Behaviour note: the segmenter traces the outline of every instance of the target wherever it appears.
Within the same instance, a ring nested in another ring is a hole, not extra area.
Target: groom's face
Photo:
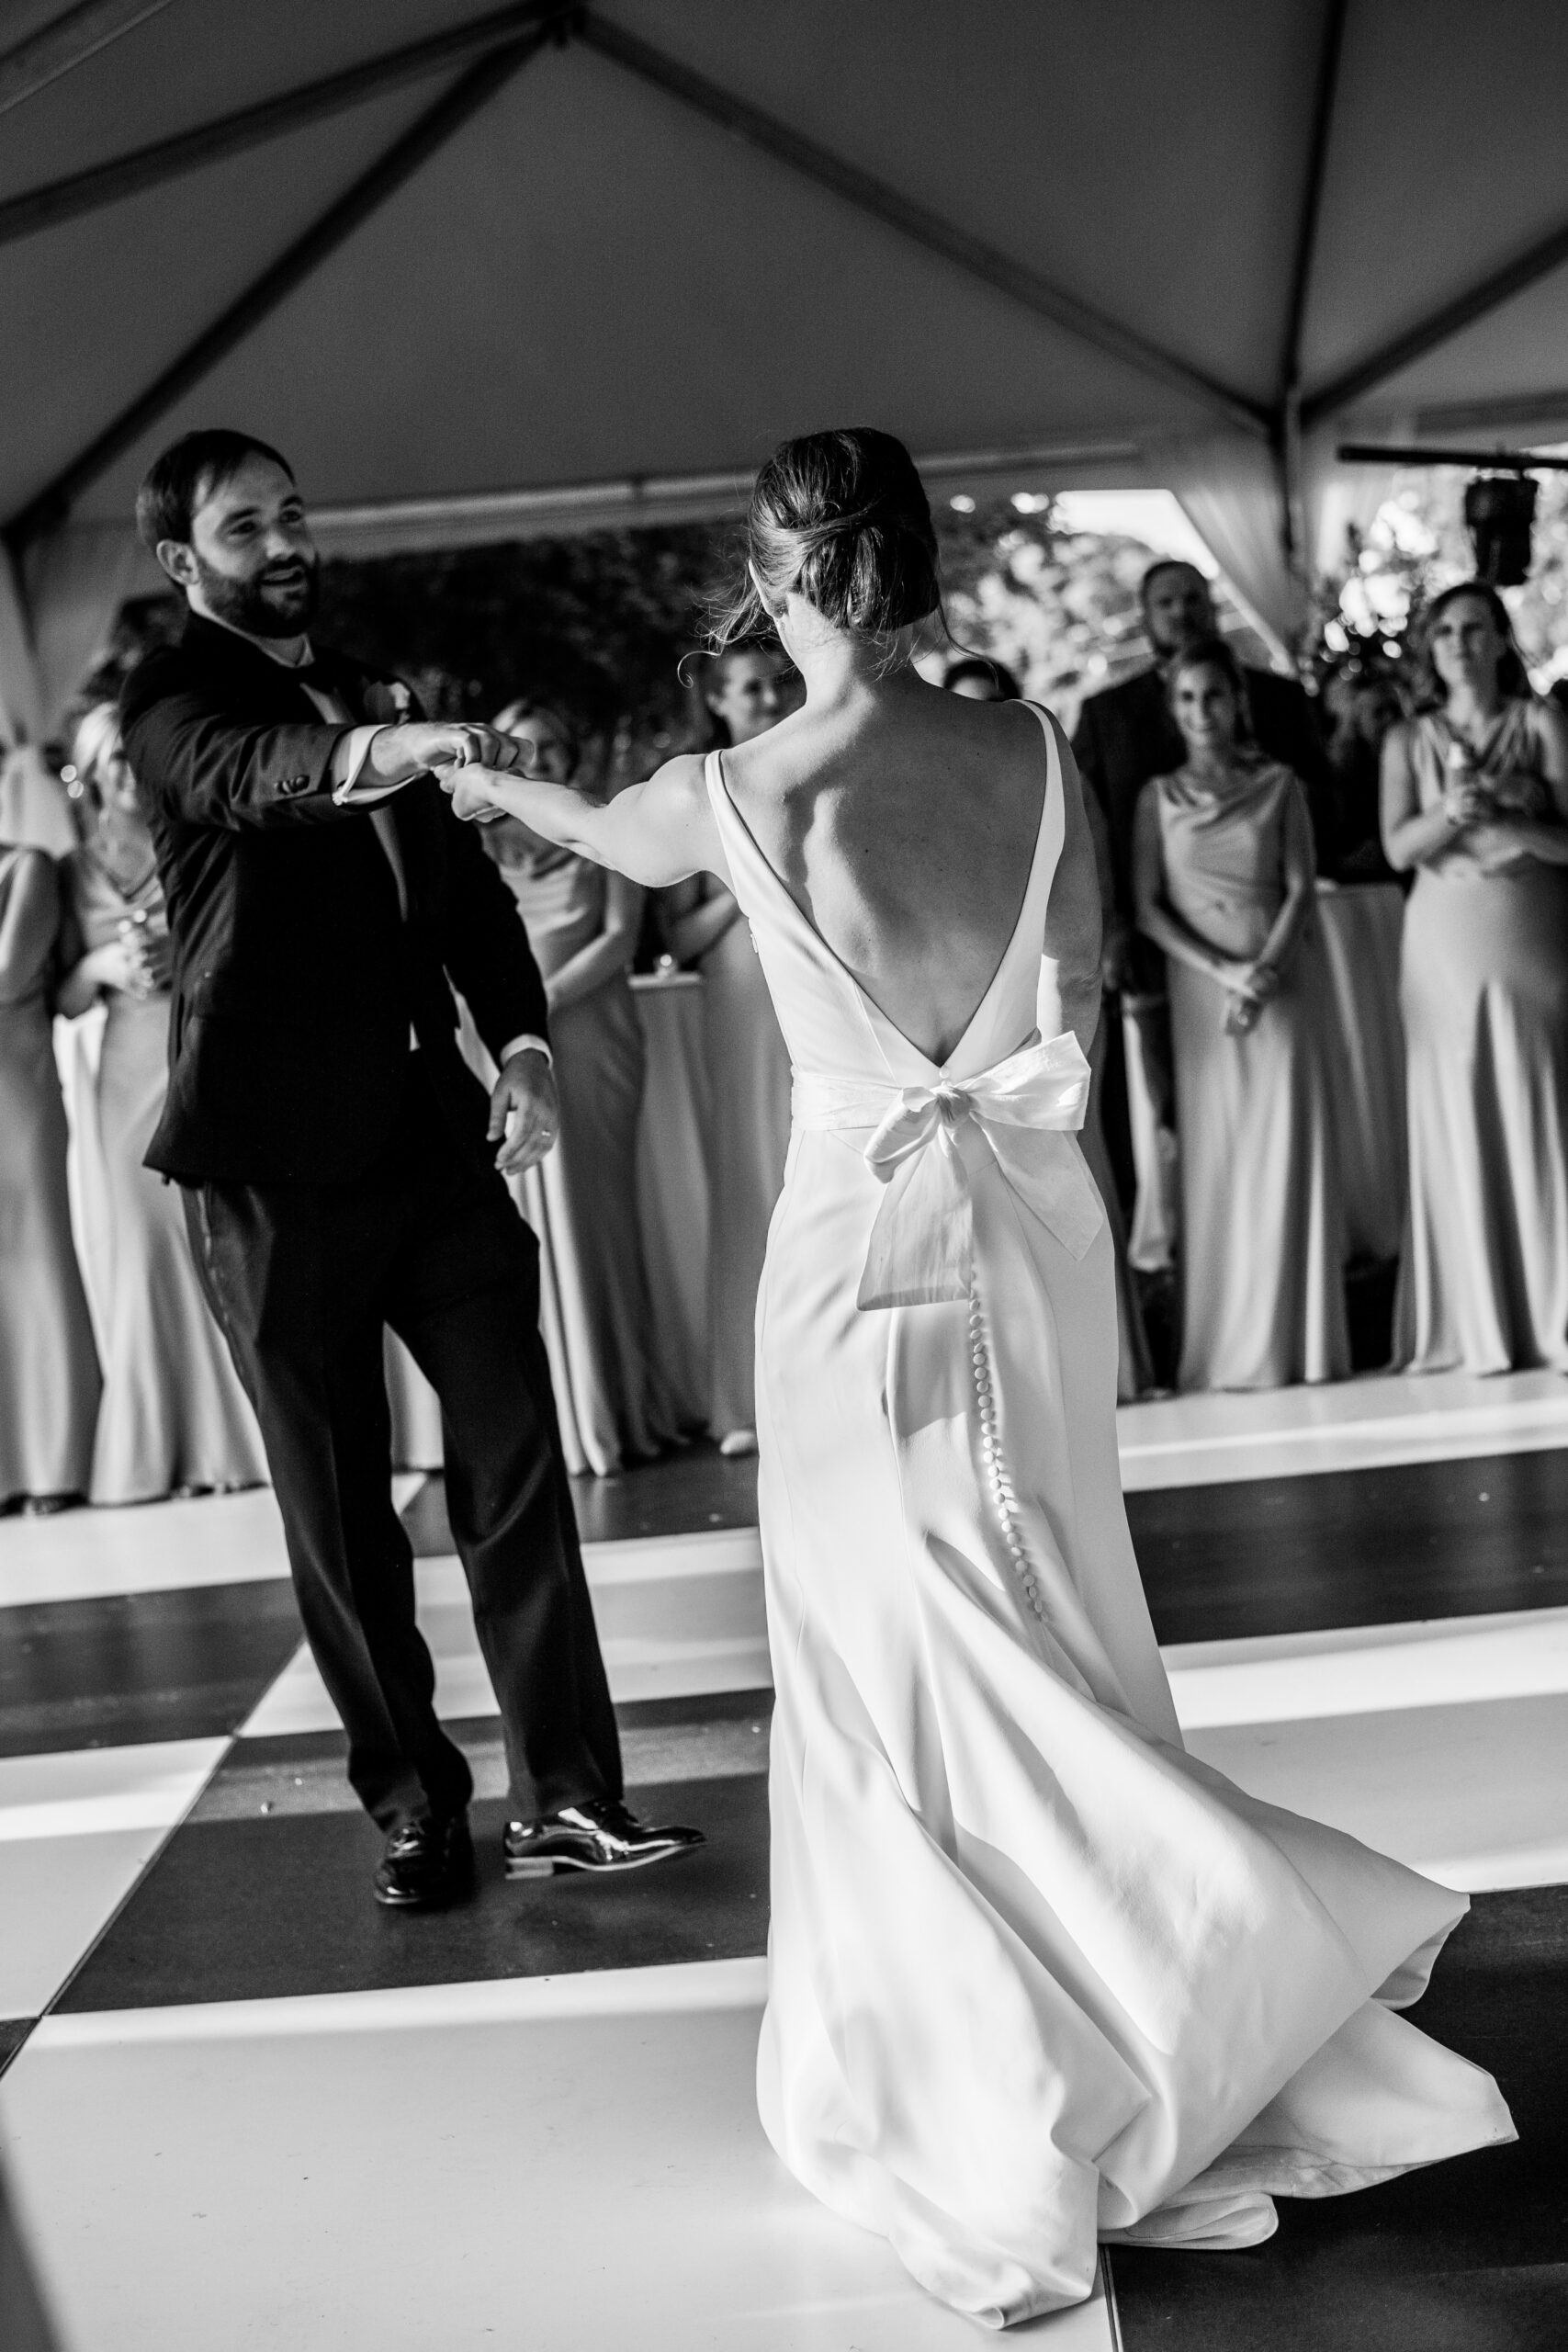
[[[318,563],[299,492],[286,469],[255,453],[231,478],[209,487],[193,512],[186,566],[175,574],[202,609],[254,637],[284,639],[298,636],[307,628],[317,599]]]

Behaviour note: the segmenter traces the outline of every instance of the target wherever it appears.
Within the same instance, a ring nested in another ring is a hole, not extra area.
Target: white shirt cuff
[[[401,788],[400,784],[359,784],[358,780],[373,738],[383,729],[380,723],[355,727],[341,738],[334,748],[330,767],[333,800],[339,806],[369,806],[379,802]]]
[[[500,1058],[502,1065],[514,1055],[525,1050],[533,1050],[541,1054],[548,1066],[553,1067],[553,1055],[550,1047],[546,1040],[531,1033],[525,1033],[512,1039],[504,1046]]]

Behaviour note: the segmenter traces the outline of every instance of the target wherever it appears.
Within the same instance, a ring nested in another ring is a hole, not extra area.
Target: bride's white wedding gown
[[[707,785],[738,898],[750,922],[795,1069],[795,1126],[758,1309],[760,1507],[775,1697],[771,1767],[773,1920],[758,2087],[763,2126],[790,2171],[834,2210],[888,2238],[914,2277],[946,2302],[996,2326],[1079,2301],[1092,2289],[1097,2237],[1214,2248],[1255,2244],[1275,2226],[1270,2194],[1329,2195],[1515,2134],[1495,2082],[1393,2013],[1416,1998],[1466,1900],[1326,1827],[1257,1803],[1184,1752],[1128,1537],[1113,1429],[1117,1345],[1111,1241],[1077,1141],[1089,1071],[1071,1035],[1039,1044],[1034,1020],[1047,898],[1064,832],[1061,758],[1047,728],[1049,786],[1016,933],[961,1043],[940,1070],[904,1038],[825,944],[758,849],[710,756]]]

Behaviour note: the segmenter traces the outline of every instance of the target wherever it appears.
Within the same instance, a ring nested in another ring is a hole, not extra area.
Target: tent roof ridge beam
[[[1299,388],[1301,345],[1322,213],[1328,152],[1343,52],[1348,0],[1326,0],[1319,52],[1304,187],[1299,214],[1287,303],[1280,376],[1280,408],[1294,397]]]
[[[1124,364],[1169,385],[1251,435],[1267,435],[1271,422],[1264,407],[1141,336],[967,232],[592,9],[584,9],[577,22],[577,37],[594,51],[652,84],[742,140],[1073,335]]]
[[[1415,324],[1304,397],[1302,405],[1303,423],[1310,425],[1343,409],[1568,261],[1568,220]]]
[[[341,196],[6,526],[4,536],[15,553],[62,522],[83,490],[108,468],[410,179],[439,148],[550,40],[550,29],[536,29],[481,57]]]
[[[0,245],[32,234],[394,90],[536,27],[567,28],[573,13],[567,0],[525,0],[335,73],[62,178],[0,199]]]
[[[166,7],[171,0],[79,0],[0,54],[0,115],[26,101]]]

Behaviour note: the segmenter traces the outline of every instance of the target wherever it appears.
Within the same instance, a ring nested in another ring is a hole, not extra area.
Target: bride
[[[757,1313],[760,1510],[776,1702],[771,1755],[772,1931],[757,2086],[763,2125],[785,2165],[832,2209],[889,2239],[913,2276],[949,2304],[997,2327],[1082,2300],[1093,2287],[1097,2239],[1212,2249],[1254,2245],[1275,2228],[1273,2195],[1325,2196],[1515,2135],[1496,2085],[1402,2018],[1467,1902],[1339,1833],[1255,1801],[1184,1752],[1126,1530],[1115,1446],[1116,1335],[1111,1239],[1078,1148],[1098,995],[1099,894],[1074,762],[1055,719],[1028,705],[985,705],[929,687],[910,666],[915,628],[939,608],[935,542],[920,480],[900,442],[863,429],[789,441],[761,470],[750,503],[749,582],[726,633],[774,628],[807,685],[804,707],[735,752],[677,759],[603,808],[546,781],[465,767],[446,779],[463,817],[500,811],[649,886],[711,872],[746,911],[795,1065],[794,1136]],[[1040,1039],[1036,992],[1060,1014]]]

